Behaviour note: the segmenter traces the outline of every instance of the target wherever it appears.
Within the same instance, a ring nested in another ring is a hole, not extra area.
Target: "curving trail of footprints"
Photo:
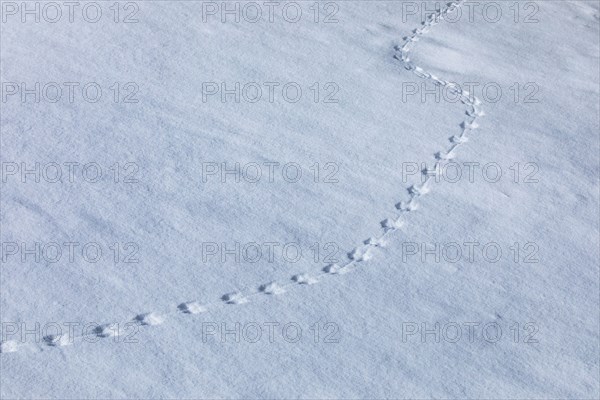
[[[435,162],[431,170],[421,171],[428,176],[421,184],[408,187],[409,196],[408,202],[401,202],[396,205],[397,211],[393,217],[381,221],[381,234],[366,240],[348,254],[348,261],[343,265],[334,264],[328,265],[317,274],[300,274],[292,276],[290,282],[284,283],[271,282],[260,285],[256,290],[238,291],[223,295],[219,301],[203,304],[193,301],[181,303],[175,308],[162,313],[156,312],[138,315],[131,321],[142,326],[161,325],[168,316],[199,314],[223,305],[239,305],[249,302],[250,298],[259,295],[282,295],[288,287],[296,285],[310,285],[318,283],[320,279],[344,274],[353,270],[357,264],[371,259],[375,250],[386,245],[386,238],[402,228],[404,214],[417,210],[419,205],[419,199],[430,191],[431,171],[440,171],[442,164],[454,158],[457,149],[468,141],[468,134],[478,128],[477,119],[485,114],[480,107],[481,101],[466,91],[459,89],[457,85],[439,78],[411,62],[409,55],[420,36],[428,32],[431,27],[440,23],[449,12],[462,5],[465,0],[456,0],[447,3],[446,7],[429,16],[418,28],[413,30],[411,35],[403,38],[404,42],[394,47],[395,53],[394,58],[401,62],[405,68],[421,78],[430,80],[435,84],[445,87],[450,93],[458,95],[462,103],[467,107],[465,119],[461,124],[462,133],[451,138],[449,147],[435,154]],[[43,344],[22,344],[12,340],[0,343],[0,353],[14,352],[24,347],[34,351],[44,351],[48,346],[55,347],[70,345],[90,337],[106,338],[115,336],[114,323],[101,325],[88,334],[69,338],[65,336],[46,336]]]

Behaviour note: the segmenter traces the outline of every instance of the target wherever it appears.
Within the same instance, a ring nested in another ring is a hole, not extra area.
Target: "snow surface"
[[[220,22],[217,17],[202,21],[202,1],[139,1],[138,23],[113,23],[111,3],[100,3],[107,16],[98,22],[23,23],[13,15],[1,24],[1,82],[98,82],[104,91],[100,102],[70,101],[23,103],[14,95],[1,103],[1,163],[99,163],[104,173],[100,181],[21,182],[19,175],[7,175],[1,186],[1,236],[3,256],[0,279],[2,338],[0,361],[0,398],[600,398],[599,69],[599,2],[590,1],[519,2],[519,21],[513,21],[514,2],[500,2],[504,17],[493,24],[476,11],[472,22],[465,13],[457,22],[423,20],[400,1],[336,1],[338,23],[324,23],[326,2],[320,3],[320,23],[313,22],[312,2],[301,2],[304,18],[292,24],[275,15],[275,22]],[[297,82],[304,91],[299,102],[274,101],[222,102],[218,95],[202,100],[203,82]],[[255,183],[202,179],[203,163],[299,163],[304,174],[299,182],[263,179]],[[6,255],[6,243],[99,242],[107,256],[97,263],[63,258],[55,263]],[[304,257],[291,263],[276,252],[274,262],[203,258],[203,243],[299,243]],[[418,173],[402,179],[408,162],[432,166],[455,162],[497,163],[504,176],[497,182],[488,182],[478,169],[474,181],[422,180]],[[409,244],[494,243],[503,250],[497,262],[484,259],[479,246],[476,261],[436,261],[433,255],[406,255]],[[479,82],[473,96],[456,102],[402,95],[407,84],[435,86]],[[27,326],[75,323],[99,325],[85,334],[77,328],[73,336],[9,334],[17,322]],[[138,83],[138,103],[112,102],[111,84]],[[317,82],[322,87],[331,81],[338,86],[337,103],[313,102],[310,86]],[[137,164],[136,183],[113,182],[112,165]],[[490,81],[503,88],[501,101],[486,101],[481,87]],[[136,243],[138,263],[124,263],[125,243]],[[523,103],[529,83],[535,83],[537,103]],[[324,182],[327,162],[338,167],[334,183]],[[120,263],[113,262],[112,243],[120,246]],[[238,322],[244,329],[239,342],[231,332]],[[337,249],[335,260],[326,259],[330,243]],[[314,182],[312,165],[320,164],[319,182]],[[520,83],[519,102],[514,101],[513,83]],[[534,23],[522,22],[534,9],[537,4]],[[519,165],[518,184],[509,167]],[[317,261],[311,248],[316,242],[321,250]],[[434,9],[436,2],[409,4]],[[532,167],[537,183],[526,181]],[[453,340],[457,324],[463,336]],[[263,335],[254,341],[256,324]],[[472,341],[466,326],[475,326]],[[436,341],[435,323],[442,325]]]

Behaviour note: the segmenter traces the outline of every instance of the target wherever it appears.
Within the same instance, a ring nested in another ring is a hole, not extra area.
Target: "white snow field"
[[[600,5],[598,1],[332,1],[228,2],[176,1],[16,2],[0,1],[1,142],[0,399],[68,399],[349,398],[600,399],[600,185]]]

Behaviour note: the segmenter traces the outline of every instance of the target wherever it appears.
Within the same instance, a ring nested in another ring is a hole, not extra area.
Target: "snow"
[[[276,12],[274,22],[226,21],[205,12],[222,2],[151,1],[120,4],[119,24],[113,21],[112,3],[99,2],[104,14],[98,23],[86,22],[77,11],[74,22],[23,21],[2,3],[0,80],[3,84],[1,111],[1,291],[0,398],[600,398],[599,153],[599,2],[516,2],[520,14],[515,23],[514,2],[495,2],[503,11],[499,22],[489,22],[478,7],[469,19],[467,2],[441,3],[445,19],[423,19],[411,7],[434,9],[435,2],[353,1],[319,3],[319,22],[314,22],[313,2],[297,2],[304,12],[299,22],[289,23]],[[54,81],[64,89],[58,102],[6,94],[25,82],[28,89]],[[222,81],[227,89],[252,83],[245,95],[262,90],[260,101],[221,99]],[[91,81],[102,87],[102,98],[94,103],[83,100],[80,88]],[[303,90],[297,103],[285,99],[285,83]],[[103,171],[97,181],[81,171],[92,163]],[[29,252],[37,243],[46,248],[39,261]],[[80,83],[70,103],[66,82]],[[138,23],[122,22],[136,6]],[[37,162],[46,175],[25,174]],[[56,164],[62,169],[62,180],[51,181]],[[136,103],[122,102],[137,86]],[[245,175],[223,174],[239,164]],[[501,87],[502,99],[491,101],[494,87]],[[269,102],[268,82],[278,83]],[[464,10],[458,21],[448,21],[457,10]],[[89,261],[99,247],[102,253],[98,262]],[[71,259],[67,243],[77,242]],[[119,82],[118,102],[114,102],[115,82]],[[446,94],[436,102],[435,90]]]

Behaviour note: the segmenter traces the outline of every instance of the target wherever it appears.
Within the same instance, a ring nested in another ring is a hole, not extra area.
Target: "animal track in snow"
[[[223,295],[222,298],[223,301],[228,304],[243,304],[248,302],[248,301],[243,295],[241,292],[237,291],[238,292],[234,292]]]
[[[118,324],[104,324],[99,326],[94,329],[94,332],[97,336],[102,338],[113,337],[117,336],[119,333]]]
[[[348,266],[343,267],[338,264],[330,264],[323,268],[323,271],[328,274],[344,274],[350,271]]]
[[[367,261],[372,258],[372,254],[371,249],[372,245],[366,245],[364,246],[355,248],[350,252],[348,254],[349,259],[356,262]]]
[[[400,202],[396,204],[396,208],[401,211],[407,212],[416,211],[419,207],[418,203],[413,199],[412,199],[408,202]]]
[[[273,282],[266,284],[262,285],[259,287],[259,291],[265,293],[265,294],[276,295],[280,294],[285,293],[285,290],[279,284],[275,282]]]
[[[409,194],[414,198],[418,196],[421,196],[430,192],[429,188],[427,184],[428,181],[427,181],[420,185],[412,185],[408,190]]]
[[[0,353],[7,353],[16,352],[18,349],[19,345],[17,341],[12,340],[8,340],[1,343],[0,344]]]
[[[317,283],[318,281],[317,279],[306,274],[299,274],[295,275],[291,278],[293,282],[295,282],[299,284],[303,284],[310,285]]]
[[[389,218],[388,218],[382,221],[381,220],[381,224],[382,228],[387,229],[398,229],[402,227],[403,225],[403,221],[397,219]]]
[[[455,158],[455,154],[451,149],[450,151],[444,152],[437,152],[435,155],[436,159],[441,160],[451,160]]]
[[[381,221],[382,233],[376,237],[371,237],[363,242],[362,246],[357,247],[348,254],[349,261],[344,264],[331,264],[324,267],[321,273],[313,276],[304,273],[291,276],[292,283],[279,285],[275,282],[262,285],[257,290],[251,291],[245,296],[239,291],[222,295],[221,300],[227,304],[236,305],[247,303],[248,297],[263,293],[274,295],[285,293],[285,288],[291,284],[310,285],[317,283],[319,277],[332,276],[337,276],[350,271],[353,264],[368,261],[373,255],[373,251],[385,245],[387,236],[402,228],[404,222],[402,218],[405,213],[418,210],[419,206],[418,201],[420,197],[430,192],[431,170],[426,170],[421,172],[428,177],[419,185],[413,185],[408,188],[410,200],[397,203],[395,207],[401,214]],[[456,149],[468,141],[467,134],[479,128],[477,119],[485,115],[480,107],[481,101],[468,92],[461,90],[454,84],[428,72],[423,68],[412,63],[409,54],[421,35],[428,32],[431,27],[439,23],[451,9],[461,6],[464,0],[460,0],[447,3],[447,7],[429,15],[419,28],[413,30],[411,35],[405,37],[403,44],[394,46],[395,53],[393,58],[402,62],[404,68],[421,78],[431,80],[434,84],[448,88],[451,93],[459,95],[461,103],[467,105],[466,118],[461,124],[462,132],[449,138],[451,145],[447,149],[438,151],[434,156],[436,160],[435,166],[452,159],[456,156]],[[196,314],[206,311],[208,307],[217,303],[202,305],[194,301],[179,304],[174,312],[182,312],[188,314]],[[160,325],[164,320],[164,315],[152,312],[136,316],[134,320],[145,326]],[[8,353],[16,351],[21,347],[16,341],[11,340],[0,343],[0,353]],[[66,343],[67,338],[49,336],[44,339],[47,345],[54,346],[62,346],[72,344],[71,342]],[[116,335],[110,327],[111,323],[98,327],[94,334],[99,337],[108,337]]]
[[[72,345],[73,343],[72,338],[67,335],[60,334],[56,335],[49,335],[44,337],[43,340],[50,346],[56,347]]]
[[[372,237],[368,239],[366,239],[363,243],[366,245],[376,247],[385,247],[387,244],[387,240],[386,242],[385,238],[380,238]]]
[[[137,315],[134,319],[143,325],[147,325],[150,326],[159,325],[163,323],[164,319],[161,315],[157,313],[151,312],[152,313],[141,314]]]
[[[454,136],[450,138],[450,141],[454,143],[465,143],[469,140],[468,139],[467,137]]]
[[[178,305],[178,309],[182,312],[188,314],[198,314],[206,311],[206,308],[197,302],[193,301],[190,302],[182,303]]]

